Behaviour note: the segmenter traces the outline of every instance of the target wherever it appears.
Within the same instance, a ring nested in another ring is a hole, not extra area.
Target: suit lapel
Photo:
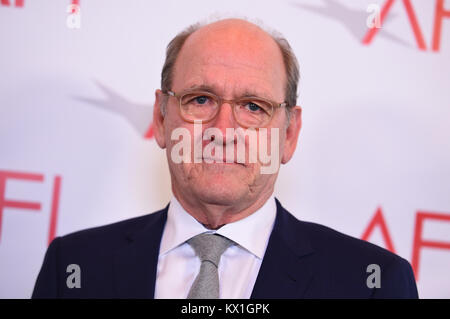
[[[283,208],[276,199],[277,211],[275,223],[251,297],[255,299],[280,298],[301,298],[305,293],[312,278],[314,266],[313,259],[313,251],[306,234],[299,221]],[[157,266],[160,243],[167,216],[168,205],[164,210],[154,213],[147,225],[140,231],[127,237],[128,243],[116,252],[113,263],[114,273],[114,283],[115,295],[119,298],[154,298]]]
[[[305,293],[312,278],[314,266],[313,261],[313,250],[306,234],[299,221],[282,207],[280,203],[276,199],[277,207],[277,213],[275,222],[261,266],[251,297],[255,299],[280,298],[301,298]]]
[[[168,205],[164,210],[153,214],[152,218],[144,228],[138,232],[127,237],[128,244],[117,251],[113,262],[114,268],[114,283],[115,295],[119,298],[154,298],[156,275],[160,243],[167,216]]]

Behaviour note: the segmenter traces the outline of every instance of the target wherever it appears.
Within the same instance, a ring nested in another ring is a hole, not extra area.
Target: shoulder
[[[323,225],[317,223],[300,220],[298,219],[278,203],[279,217],[279,226],[283,228],[283,232],[287,232],[291,236],[286,236],[287,240],[296,245],[308,242],[314,252],[330,258],[335,258],[340,256],[339,261],[342,257],[346,257],[352,260],[358,259],[365,260],[370,260],[375,259],[383,261],[383,263],[387,263],[402,259],[402,258],[388,250],[366,241],[359,239]]]
[[[113,286],[115,258],[118,252],[126,250],[136,237],[143,236],[146,243],[146,236],[158,233],[164,226],[167,207],[165,209],[146,215],[133,218],[107,225],[74,232],[54,239],[47,250],[43,263],[34,288],[33,298],[80,297],[98,297],[111,298],[113,291]],[[77,290],[67,289],[66,282],[70,266],[75,266],[82,272],[81,281],[84,290]]]
[[[363,295],[370,291],[368,296],[386,298],[417,298],[417,290],[411,265],[407,260],[388,250],[363,240],[350,236],[326,226],[311,222],[299,220],[282,207],[285,214],[284,220],[285,230],[292,234],[290,240],[297,245],[301,242],[307,242],[313,252],[311,256],[314,260],[316,279],[330,293],[334,292],[338,295]],[[375,269],[379,269],[381,275],[382,289],[367,290],[367,278],[373,273]],[[354,294],[356,290],[362,294]]]
[[[317,223],[302,221],[296,219],[299,228],[303,230],[310,240],[314,250],[333,256],[343,256],[348,257],[353,260],[357,259],[366,260],[374,260],[381,261],[385,264],[402,260],[402,258],[388,250],[379,246],[343,233],[331,228]]]
[[[82,259],[98,260],[100,258],[111,255],[115,251],[128,244],[133,238],[141,233],[146,231],[146,228],[154,224],[160,223],[162,228],[165,221],[166,208],[156,212],[101,226],[78,231],[62,236],[58,237],[54,240],[49,248],[59,252],[60,257],[78,256]]]

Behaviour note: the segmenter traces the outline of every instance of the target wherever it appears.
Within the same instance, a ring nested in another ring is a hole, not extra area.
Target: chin
[[[193,181],[192,187],[198,195],[200,197],[206,202],[213,204],[217,204],[226,205],[235,203],[248,195],[249,187],[245,180],[238,174],[230,174],[208,173]]]

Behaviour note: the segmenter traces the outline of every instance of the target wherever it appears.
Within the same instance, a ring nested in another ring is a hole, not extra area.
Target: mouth
[[[227,162],[226,158],[205,157],[204,157],[201,158],[202,163],[209,164],[209,165],[213,164],[220,165],[220,164],[225,165],[240,165],[245,167],[246,166],[245,163],[243,163],[235,161],[229,161]]]

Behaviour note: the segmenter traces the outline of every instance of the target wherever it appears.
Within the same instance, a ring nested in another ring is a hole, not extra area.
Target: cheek
[[[192,155],[194,148],[193,138],[194,134],[193,129],[191,124],[175,119],[171,121],[168,118],[168,123],[165,129],[165,136],[167,148],[167,154],[169,162],[175,161],[174,165],[178,165],[177,164],[183,156],[184,153],[188,154],[188,157],[193,161]],[[172,159],[172,155],[177,156],[177,159]],[[171,153],[173,149],[174,154]]]
[[[279,144],[279,150],[281,155],[284,150],[286,137],[286,131],[281,129],[280,129]]]
[[[278,151],[281,155],[284,150],[286,137],[286,131],[283,126],[279,127],[272,127],[267,129],[267,135],[266,139],[265,137],[264,133],[259,135],[259,139],[263,139],[259,142],[261,142],[267,147],[268,153],[269,154],[271,154],[274,149]],[[265,139],[267,140],[265,142],[264,139]]]

